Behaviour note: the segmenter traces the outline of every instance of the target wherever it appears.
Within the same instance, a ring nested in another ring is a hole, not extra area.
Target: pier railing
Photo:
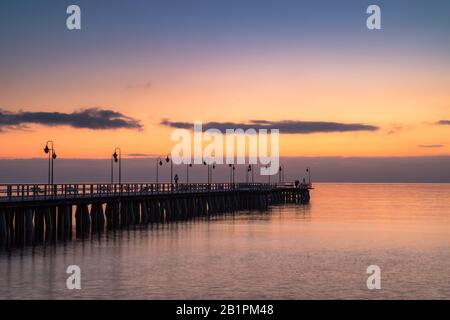
[[[103,184],[98,184],[0,184],[0,202],[5,202],[62,199],[76,199],[108,197],[146,195],[172,193],[196,193],[215,192],[239,190],[260,191],[283,187],[295,187],[294,184],[288,183],[279,184],[257,183],[213,183],[209,184],[203,183],[178,184],[162,183],[137,183],[115,184]],[[309,187],[301,184],[299,187]]]

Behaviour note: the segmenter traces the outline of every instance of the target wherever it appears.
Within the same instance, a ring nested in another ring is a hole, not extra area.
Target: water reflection
[[[297,299],[322,298],[448,298],[450,294],[450,280],[446,273],[450,266],[450,185],[350,185],[321,184],[314,190],[311,204],[307,206],[289,205],[274,207],[267,213],[253,212],[207,220],[192,221],[112,232],[86,239],[45,247],[27,248],[0,254],[0,298],[46,298],[55,299],[78,298],[147,298],[152,299],[169,298],[190,299],[213,298],[278,298]],[[366,267],[371,264],[378,264],[382,270],[382,291],[369,291],[366,287]],[[71,264],[80,265],[82,272],[82,290],[66,290],[66,267]]]

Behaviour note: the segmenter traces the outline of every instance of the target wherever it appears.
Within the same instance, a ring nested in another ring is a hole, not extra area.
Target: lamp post
[[[192,166],[192,163],[188,164],[186,166],[186,184],[189,184],[189,168],[193,167]]]
[[[205,161],[203,161],[203,163],[206,167],[207,165],[207,182],[208,184],[212,183],[212,169],[215,169],[215,163],[212,164],[212,166]]]
[[[213,177],[213,171],[216,167],[216,165],[217,164],[213,163],[210,170],[211,170],[210,177],[210,182],[212,185]]]
[[[247,166],[246,175],[246,183],[249,183],[249,175],[251,171],[252,177],[252,184],[254,181],[254,177],[253,173],[252,166],[250,163],[248,167]]]
[[[170,182],[172,185],[173,181],[173,162],[169,156],[170,155],[167,155],[165,160],[167,164],[169,161],[171,165],[170,172],[171,177]]]
[[[231,184],[234,188],[235,176],[235,170],[236,168],[234,164],[229,164],[230,170],[230,186]]]
[[[282,166],[279,166],[279,184],[283,183],[282,182],[282,174],[283,170]]]
[[[111,177],[112,183],[114,183],[113,178],[113,162],[118,163],[119,167],[119,185],[121,185],[122,178],[121,167],[121,150],[118,146],[117,149],[116,147],[112,156],[111,169]]]
[[[54,161],[57,157],[56,153],[55,152],[53,141],[50,140],[46,142],[46,145],[44,149],[44,152],[49,155],[48,170],[48,184],[49,184],[53,185],[54,179],[54,171],[53,169],[54,165]],[[50,145],[51,147],[48,146]]]
[[[306,171],[308,174],[308,183],[310,187],[311,185],[311,171],[310,167],[307,167]]]
[[[158,186],[159,182],[159,166],[162,166],[163,164],[163,163],[160,157],[159,156],[156,160],[156,183]]]

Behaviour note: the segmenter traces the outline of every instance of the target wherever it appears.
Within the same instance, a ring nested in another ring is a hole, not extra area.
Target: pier
[[[212,183],[208,184],[192,183],[188,184],[152,183],[128,183],[124,184],[0,184],[0,248],[7,248],[53,244],[59,241],[70,241],[76,238],[85,238],[97,233],[128,228],[132,226],[155,224],[163,224],[196,219],[206,219],[245,210],[267,210],[269,206],[284,203],[305,204],[309,202],[311,185],[287,183],[277,184],[253,183]]]

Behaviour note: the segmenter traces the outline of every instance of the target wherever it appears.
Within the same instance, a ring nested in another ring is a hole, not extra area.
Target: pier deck
[[[105,231],[155,223],[168,223],[199,218],[207,218],[228,213],[233,213],[243,210],[266,210],[269,206],[282,203],[292,203],[307,204],[310,199],[310,185],[302,185],[296,186],[292,183],[275,184],[255,183],[221,183],[201,184],[197,183],[185,184],[126,183],[126,184],[10,184],[0,185],[0,247],[8,247],[54,243],[59,240],[72,240],[73,230],[77,238]]]

